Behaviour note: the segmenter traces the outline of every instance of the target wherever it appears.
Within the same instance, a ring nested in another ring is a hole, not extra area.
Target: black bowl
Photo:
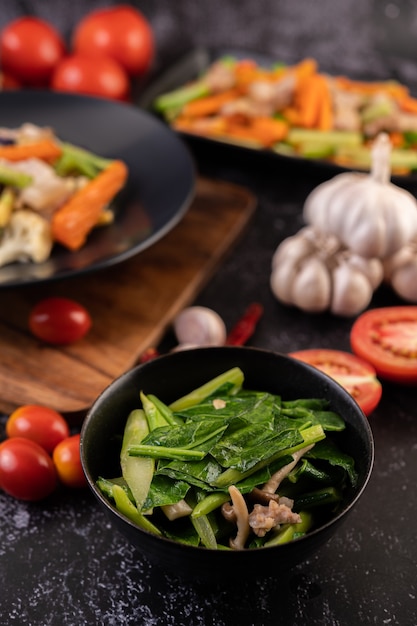
[[[163,356],[136,367],[115,380],[97,399],[87,414],[81,433],[81,460],[90,488],[115,525],[149,561],[180,577],[198,579],[217,583],[230,578],[230,573],[241,578],[281,575],[310,556],[333,535],[355,505],[367,485],[372,469],[374,457],[373,437],[366,417],[351,396],[335,381],[315,368],[287,356],[255,348],[239,347],[215,347],[183,351]],[[321,397],[329,399],[331,408],[342,416],[347,425],[338,442],[344,451],[354,458],[359,477],[356,486],[345,492],[343,504],[335,516],[305,536],[290,543],[273,547],[236,551],[211,550],[181,544],[149,533],[138,527],[117,511],[96,486],[98,476],[111,477],[121,474],[119,459],[122,432],[129,412],[140,405],[139,390],[157,395],[167,404],[217,375],[234,366],[239,366],[245,374],[245,387],[280,394],[285,400],[306,397]]]

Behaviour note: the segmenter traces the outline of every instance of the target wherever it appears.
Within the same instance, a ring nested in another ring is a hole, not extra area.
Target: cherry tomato
[[[91,327],[92,321],[88,311],[80,304],[71,299],[60,297],[51,297],[40,301],[31,311],[29,317],[29,325],[30,329],[35,336],[49,343],[63,345],[72,343],[79,340],[84,337]]]
[[[394,382],[406,384],[412,384],[417,382],[417,306],[396,306],[369,310],[359,316],[354,323],[351,329],[350,339],[352,350],[359,356],[368,360],[374,367],[378,375],[382,378]]]
[[[367,417],[377,406],[381,398],[382,392],[382,388],[381,384],[377,378],[375,369],[367,362],[350,353],[337,350],[325,349],[311,349],[290,353],[290,356],[314,366],[334,379],[349,392],[359,405]]]
[[[74,54],[63,59],[54,70],[51,81],[51,88],[58,91],[71,92],[123,101],[128,101],[130,94],[130,84],[128,76],[122,66],[109,57],[99,57],[95,58],[79,54]]]
[[[75,52],[90,55],[105,55],[112,58],[122,65],[129,75],[136,76],[141,76],[149,70],[154,54],[154,38],[150,24],[139,11],[129,5],[121,5],[114,7],[106,8],[94,11],[89,14],[80,21],[74,32],[73,41],[73,48]]]
[[[21,88],[22,84],[16,79],[12,76],[2,71],[1,70],[0,76],[0,80],[1,90],[16,90]]]
[[[59,479],[63,484],[69,487],[76,488],[86,487],[87,483],[80,459],[80,435],[76,434],[61,441],[56,447],[53,452],[53,459]]]
[[[33,501],[44,499],[53,492],[57,485],[56,471],[52,459],[42,447],[29,439],[16,437],[3,441],[0,445],[0,486],[6,493],[20,500]]]
[[[46,86],[56,65],[65,54],[65,43],[54,27],[45,21],[35,17],[28,16],[14,20],[5,27],[0,35],[0,61],[2,70],[24,84],[32,86]]]
[[[36,442],[50,454],[57,444],[70,435],[69,427],[66,421],[62,415],[56,411],[50,408],[38,405],[23,405],[11,413],[6,423],[6,433],[8,437],[21,437],[29,439]]]

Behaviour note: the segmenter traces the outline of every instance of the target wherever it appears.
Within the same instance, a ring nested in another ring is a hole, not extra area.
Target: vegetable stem
[[[18,171],[4,165],[0,165],[0,184],[7,186],[14,187],[21,189],[27,187],[33,180],[31,176],[23,172]]]
[[[242,472],[233,468],[230,468],[224,471],[215,481],[213,486],[219,488],[225,488],[239,482],[261,469],[269,465],[284,456],[292,455],[295,452],[311,444],[313,444],[325,438],[325,433],[320,425],[313,425],[300,432],[303,438],[303,442],[291,448],[287,448],[279,451],[270,457],[264,459],[245,472]]]
[[[146,456],[159,459],[161,458],[168,459],[185,461],[190,460],[200,460],[205,457],[206,453],[198,450],[193,450],[181,448],[171,448],[163,446],[157,446],[142,444],[130,446],[128,450],[129,455],[134,456]]]
[[[216,392],[220,387],[228,383],[231,383],[230,395],[237,393],[242,386],[244,378],[241,368],[235,367],[221,374],[184,396],[169,405],[171,410],[175,412],[178,412],[196,405],[200,403],[209,396]]]

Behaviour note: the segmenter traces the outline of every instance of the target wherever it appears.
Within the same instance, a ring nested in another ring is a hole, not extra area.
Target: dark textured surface
[[[370,419],[376,443],[375,469],[365,494],[349,520],[319,554],[289,574],[285,582],[274,580],[236,589],[231,579],[230,586],[214,590],[195,584],[182,585],[149,565],[111,526],[89,493],[56,493],[50,502],[33,506],[20,503],[0,494],[0,625],[63,626],[119,625],[160,626],[275,626],[355,626],[360,625],[417,626],[416,576],[417,546],[416,532],[417,500],[415,482],[417,471],[417,389],[384,384],[383,400]],[[386,64],[383,31],[398,19],[385,17],[399,9],[402,16],[413,3],[344,0],[233,2],[164,2],[157,0],[139,3],[154,23],[163,59],[168,60],[192,45],[244,45],[263,50],[292,61],[307,54],[317,57],[327,69],[383,76],[401,66],[403,75],[413,76],[417,68],[404,44],[412,40],[414,22],[412,18]],[[315,166],[305,168],[270,157],[240,153],[234,149],[192,145],[201,173],[245,185],[257,194],[260,206],[250,229],[196,302],[217,309],[230,328],[251,300],[263,302],[266,312],[250,344],[284,352],[311,347],[349,348],[348,336],[351,322],[326,315],[310,316],[281,306],[271,295],[269,281],[271,257],[280,240],[302,227],[301,208],[307,193],[329,174]],[[31,3],[2,0],[1,22],[5,22],[30,4],[38,15],[48,16],[68,28],[86,9],[106,3],[73,1],[50,2],[46,0]],[[371,306],[400,303],[387,289],[379,289]]]

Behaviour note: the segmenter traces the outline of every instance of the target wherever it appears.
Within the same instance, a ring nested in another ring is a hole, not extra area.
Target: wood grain
[[[256,199],[248,190],[231,184],[200,178],[197,183],[196,196],[189,210],[179,224],[159,242],[135,257],[118,265],[95,273],[42,285],[2,290],[0,296],[0,411],[8,413],[21,404],[32,403],[44,404],[64,413],[83,412],[111,381],[133,366],[146,349],[157,344],[177,313],[184,307],[190,305],[247,226],[256,208]],[[74,298],[88,308],[93,320],[92,329],[84,339],[66,347],[53,347],[37,341],[28,330],[27,321],[32,306],[41,299],[53,295]]]

